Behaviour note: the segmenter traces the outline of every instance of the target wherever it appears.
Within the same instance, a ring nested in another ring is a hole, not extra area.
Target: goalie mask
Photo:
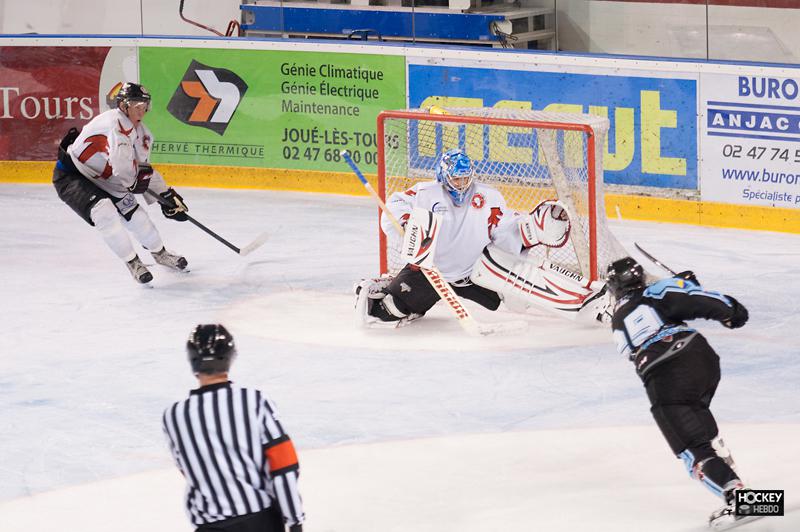
[[[609,289],[615,298],[618,299],[630,292],[644,288],[645,284],[644,272],[642,266],[631,257],[625,257],[614,262],[608,266],[606,282]]]
[[[436,179],[441,184],[451,197],[456,206],[461,206],[471,190],[474,179],[474,169],[471,160],[462,149],[453,149],[444,153],[436,169]]]
[[[237,353],[232,336],[222,324],[202,324],[196,326],[190,335],[186,345],[188,357],[193,373],[198,374],[212,374],[227,373]]]

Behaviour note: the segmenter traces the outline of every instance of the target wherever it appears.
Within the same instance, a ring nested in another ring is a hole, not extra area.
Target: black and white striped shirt
[[[192,524],[200,525],[257,512],[269,507],[277,500],[287,526],[304,522],[304,514],[298,488],[299,465],[292,443],[282,426],[271,401],[258,390],[236,387],[229,382],[204,386],[191,392],[188,399],[178,402],[165,410],[163,417],[163,427],[176,463],[186,479],[186,509]]]

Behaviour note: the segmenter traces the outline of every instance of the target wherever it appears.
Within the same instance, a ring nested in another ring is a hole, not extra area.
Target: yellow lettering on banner
[[[682,158],[661,157],[661,128],[677,128],[677,111],[669,110],[662,110],[660,106],[660,91],[641,91],[641,124],[642,171],[651,174],[686,175],[686,160]],[[689,139],[692,143],[695,139]]]
[[[424,131],[420,131],[418,144],[419,148],[419,155],[425,157],[431,157],[436,155],[436,144],[435,140],[436,130],[441,129],[443,151],[459,147],[459,127],[465,127],[465,148],[469,156],[477,161],[483,159],[483,126],[475,125],[459,126],[439,125],[435,129],[431,128]],[[420,109],[426,109],[432,106],[457,108],[472,107],[483,107],[483,98],[473,98],[438,96],[429,96],[420,105]]]
[[[636,141],[634,126],[634,108],[619,107],[614,109],[614,131],[615,145],[613,154],[610,149],[610,134],[606,136],[604,153],[603,166],[605,170],[617,171],[626,169],[631,163],[634,157]],[[589,114],[608,117],[608,107],[600,106],[589,106]]]
[[[584,134],[581,132],[564,132],[565,160],[565,166],[572,168],[580,168],[585,166],[584,157],[584,145],[583,140]],[[549,112],[572,113],[583,113],[583,106],[580,104],[564,104],[554,103],[546,106],[543,110]],[[543,155],[540,149],[540,157]]]
[[[526,133],[530,136],[530,129],[519,127],[494,127],[489,138],[489,158],[493,160],[499,160],[504,162],[513,163],[531,164],[533,160],[532,148],[523,146],[511,146],[509,142],[509,135],[513,133]],[[532,107],[532,103],[527,101],[499,100],[493,107],[496,109],[513,109],[530,111]]]

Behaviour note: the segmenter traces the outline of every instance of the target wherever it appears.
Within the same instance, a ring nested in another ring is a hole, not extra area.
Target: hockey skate
[[[159,251],[150,252],[156,263],[177,270],[181,271],[185,270],[188,264],[187,260],[182,256],[170,253],[164,247]]]
[[[149,271],[138,256],[136,256],[126,263],[127,266],[134,280],[142,284],[149,283],[153,278],[152,274]]]
[[[393,280],[387,276],[373,279],[365,279],[358,283],[354,287],[356,299],[355,308],[357,326],[367,328],[395,328],[403,326],[416,319],[421,318],[420,314],[411,314],[404,317],[397,317],[385,307],[383,300],[387,294],[383,291]]]
[[[735,508],[735,495],[737,491],[746,490],[738,480],[736,486],[725,491],[725,495],[726,505],[712,513],[709,517],[709,527],[713,530],[726,530],[740,526],[752,521],[759,519],[764,516],[756,516],[736,515]]]

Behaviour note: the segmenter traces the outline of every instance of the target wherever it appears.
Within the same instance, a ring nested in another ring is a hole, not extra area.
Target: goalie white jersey
[[[490,186],[476,182],[469,198],[460,206],[456,206],[441,184],[435,181],[418,183],[406,191],[391,194],[386,206],[402,224],[406,221],[415,207],[423,208],[441,215],[443,220],[433,261],[448,282],[453,282],[468,278],[483,249],[491,242],[507,252],[519,254],[523,246],[517,214],[509,210],[501,193]],[[391,238],[400,238],[390,220],[383,214],[381,220],[382,230]]]
[[[129,192],[129,188],[136,182],[139,164],[149,162],[153,136],[149,129],[142,123],[135,125],[120,109],[112,109],[97,116],[84,126],[81,132],[74,142],[67,150],[73,162],[80,173],[91,180],[96,186],[116,197],[122,197]],[[154,172],[150,181],[150,189],[157,193],[165,192],[167,188],[162,176],[158,172]]]

